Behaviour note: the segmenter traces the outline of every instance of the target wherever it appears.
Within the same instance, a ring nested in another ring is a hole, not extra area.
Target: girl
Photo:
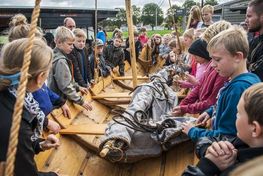
[[[185,29],[189,29],[192,28],[197,29],[201,28],[202,24],[201,10],[200,9],[197,5],[196,5],[192,7],[190,11],[190,13],[188,19],[187,28]]]
[[[38,106],[38,104],[34,99],[31,93],[41,88],[49,73],[49,70],[51,66],[52,50],[40,39],[35,39],[32,47],[31,62],[28,73],[29,77],[22,116],[22,119],[18,137],[18,142],[17,149],[14,172],[15,175],[49,175],[51,176],[58,175],[52,172],[46,173],[38,173],[34,159],[34,154],[44,150],[59,146],[59,140],[53,135],[49,135],[46,140],[38,138],[41,133],[43,126],[45,116]],[[2,118],[0,118],[0,161],[6,161],[6,157],[11,125],[14,106],[16,99],[21,67],[22,67],[24,51],[28,43],[28,39],[19,39],[7,44],[3,49],[3,54],[0,60],[0,113],[2,114]]]

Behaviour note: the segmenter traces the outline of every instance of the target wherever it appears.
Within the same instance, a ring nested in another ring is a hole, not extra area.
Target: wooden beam
[[[93,96],[92,95],[92,99],[96,99],[111,98],[131,98],[132,95],[127,93],[128,92],[123,92],[125,93],[106,93]]]
[[[128,26],[129,40],[130,53],[131,63],[132,70],[133,82],[133,87],[135,88],[137,85],[137,76],[136,59],[135,47],[134,36],[133,22],[132,17],[132,11],[131,0],[125,0],[126,10],[126,14]]]
[[[73,125],[69,126],[65,129],[60,130],[60,134],[77,134],[94,135],[104,135],[106,127],[107,127],[107,124],[87,124],[83,125]]]
[[[113,77],[113,80],[131,80],[134,78],[131,76],[127,76],[123,77]],[[143,76],[137,76],[137,79],[140,80],[149,80],[149,77]]]

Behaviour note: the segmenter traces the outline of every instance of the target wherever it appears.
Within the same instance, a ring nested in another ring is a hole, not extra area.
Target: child
[[[237,114],[236,123],[237,133],[237,137],[231,138],[223,139],[219,137],[215,138],[201,138],[196,147],[196,152],[199,157],[202,157],[196,167],[188,166],[188,169],[182,174],[185,175],[205,175],[228,175],[234,169],[239,166],[243,163],[263,154],[263,121],[262,117],[263,111],[263,83],[258,83],[245,90],[242,95],[237,106]]]
[[[189,28],[197,29],[201,28],[202,22],[201,12],[199,7],[196,5],[194,5],[190,10],[190,15],[189,13],[188,21],[186,29],[191,29]]]
[[[170,34],[165,34],[162,38],[162,43],[159,48],[160,48],[159,56],[164,59],[167,59],[169,54],[171,51],[171,50],[168,45],[169,42],[171,41],[172,37]]]
[[[98,39],[96,39],[96,42],[93,42],[92,45],[93,52],[92,53],[89,57],[90,64],[91,70],[91,79],[94,80],[94,73],[96,68],[98,68],[99,74],[99,76],[107,77],[110,73],[111,68],[108,66],[106,66],[105,60],[103,56],[103,50],[104,44],[102,40]],[[94,63],[95,47],[97,47],[97,55],[96,59],[98,59],[96,63]]]
[[[92,110],[91,106],[88,102],[83,100],[83,98],[79,95],[78,95],[77,91],[81,91],[82,93],[86,93],[88,92],[87,88],[80,87],[74,80],[72,77],[73,71],[71,60],[68,59],[66,55],[70,53],[71,52],[73,48],[74,38],[74,34],[67,28],[63,26],[56,28],[55,40],[56,46],[54,50],[54,55],[51,73],[49,76],[49,88],[55,92],[59,95],[64,98],[66,98],[80,105],[86,109],[87,110]]]
[[[148,40],[146,28],[144,27],[142,27],[140,31],[141,32],[139,36],[139,40],[141,43],[142,47],[144,47],[147,43]]]
[[[197,76],[201,79],[197,82],[195,79],[195,88],[180,102],[179,106],[175,106],[172,111],[173,116],[178,116],[187,113],[191,113],[193,114],[202,112],[211,106],[215,104],[216,100],[216,96],[218,93],[219,89],[223,87],[224,83],[227,79],[220,76],[219,75],[216,70],[212,67],[208,51],[206,50],[207,45],[205,41],[200,38],[193,43],[189,49],[189,52],[196,58],[197,62],[201,63],[201,69],[199,65]],[[188,80],[192,79],[191,75],[187,75]]]
[[[220,33],[214,37],[212,39],[209,43],[207,48],[212,58],[212,65],[219,74],[224,77],[227,77],[231,80],[219,91],[219,97],[216,104],[200,115],[197,120],[197,124],[201,124],[204,125],[209,118],[212,118],[212,130],[202,129],[189,124],[183,124],[183,132],[189,136],[193,140],[197,139],[204,136],[213,136],[224,135],[235,136],[236,134],[235,119],[236,121],[236,107],[239,100],[243,91],[252,85],[256,83],[260,82],[260,80],[256,75],[252,73],[248,73],[246,66],[246,59],[248,54],[249,48],[246,33],[243,29],[236,27],[231,27],[231,28]]]
[[[22,119],[18,137],[17,150],[14,171],[14,175],[45,175],[54,176],[58,175],[52,172],[46,173],[39,173],[37,170],[36,164],[34,160],[34,155],[41,151],[59,146],[59,140],[53,135],[49,135],[46,140],[41,139],[37,137],[42,131],[45,116],[38,106],[38,104],[34,99],[31,93],[41,88],[49,73],[49,69],[51,68],[52,60],[52,50],[40,39],[34,39],[31,56],[31,63],[29,69],[29,77],[27,85],[27,89],[24,106],[22,114]],[[5,161],[8,148],[8,144],[12,119],[17,93],[17,89],[20,76],[20,71],[22,67],[24,51],[25,51],[29,41],[26,37],[22,39],[14,40],[6,45],[3,49],[3,54],[0,60],[1,64],[0,65],[0,111],[1,115],[0,122],[0,162]]]
[[[189,75],[191,74],[186,74],[186,81],[179,81],[180,86],[186,88],[194,88],[197,84],[198,86],[199,82],[203,76],[206,69],[209,66],[211,58],[209,57],[209,53],[207,52],[206,47],[207,46],[206,42],[201,39],[197,39],[190,47],[188,51],[190,51],[189,52],[198,64],[197,67],[196,75],[195,76]]]
[[[201,28],[209,27],[212,23],[213,24],[212,18],[214,11],[214,7],[210,5],[205,5],[201,10],[203,22],[201,26]]]
[[[69,56],[72,61],[74,70],[74,78],[77,83],[82,87],[88,88],[90,87],[91,75],[91,70],[89,61],[88,56],[88,49],[86,46],[86,41],[87,37],[85,33],[82,29],[77,28],[73,30],[73,34],[75,35],[74,46],[74,48],[70,54],[70,56]]]
[[[115,35],[115,37],[112,45],[108,45],[105,49],[103,54],[106,62],[106,65],[110,67],[113,71],[114,72],[118,72],[115,67],[118,66],[119,66],[119,72],[120,76],[124,76],[125,72],[124,74],[124,52],[122,48],[121,49],[121,45],[123,41],[122,37],[119,35]]]
[[[151,47],[152,49],[152,54],[151,52],[152,59],[152,63],[154,66],[157,62],[157,59],[159,55],[160,50],[159,46],[161,45],[161,35],[159,34],[154,34],[152,37]]]
[[[142,47],[141,43],[138,39],[139,34],[137,34],[139,33],[135,31],[134,33],[134,37],[135,47],[136,61],[139,57],[140,53],[142,49]],[[129,36],[126,40],[126,46],[124,51],[125,55],[125,59],[130,63],[128,64],[131,64],[130,51]]]

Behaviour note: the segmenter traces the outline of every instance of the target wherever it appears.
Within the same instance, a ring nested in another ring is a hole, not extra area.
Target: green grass
[[[170,33],[173,31],[171,30],[156,30],[152,31],[147,31],[147,35],[150,36],[152,36],[154,34],[160,34],[162,36],[165,34]],[[108,38],[109,40],[112,36],[112,32],[107,32]],[[128,36],[128,32],[123,32],[124,39],[125,38],[129,37]]]
[[[0,36],[0,44],[4,44],[8,42],[8,37],[4,35],[2,36]]]

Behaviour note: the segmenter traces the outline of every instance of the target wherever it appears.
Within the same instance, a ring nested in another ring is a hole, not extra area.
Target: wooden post
[[[180,51],[179,55],[180,54],[182,53],[182,48],[179,37],[177,26],[176,26],[174,14],[172,16],[173,22],[173,26],[176,32],[176,35],[179,47]],[[172,9],[171,0],[169,0],[169,4],[171,11]]]
[[[137,85],[137,76],[136,59],[135,47],[134,38],[134,31],[133,26],[132,13],[131,0],[125,0],[126,9],[126,13],[128,26],[129,40],[130,52],[131,64],[132,68],[133,84],[134,89]]]

